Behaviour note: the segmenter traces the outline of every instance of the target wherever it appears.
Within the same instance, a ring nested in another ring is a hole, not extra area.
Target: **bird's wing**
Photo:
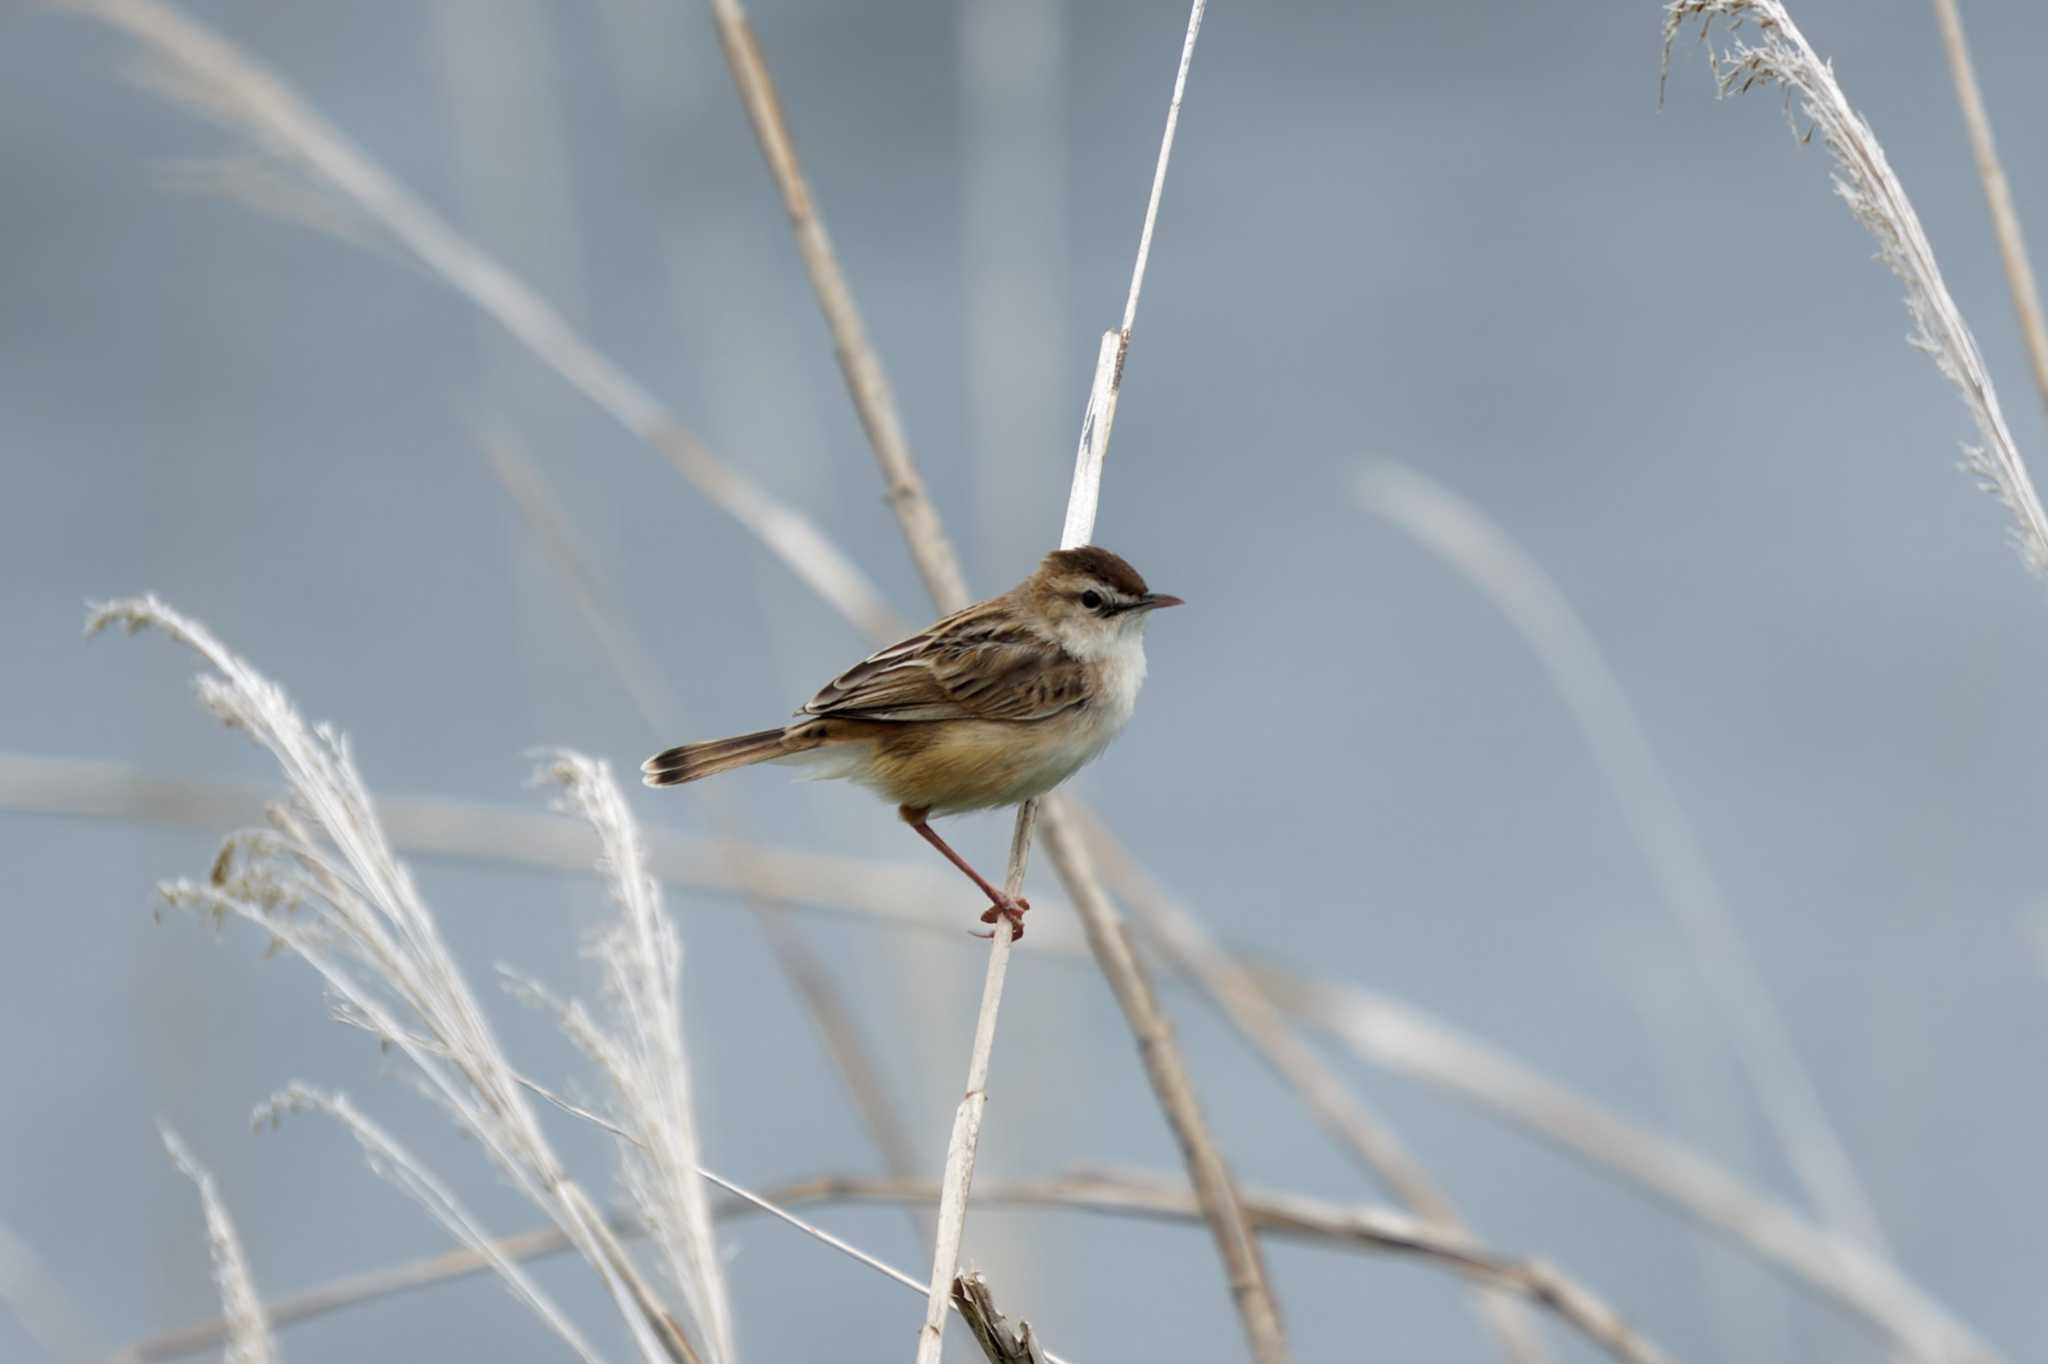
[[[802,708],[801,714],[887,721],[928,721],[967,718],[1018,722],[1044,719],[1085,700],[1086,666],[1048,640],[1015,624],[1008,612],[989,612],[980,605],[948,617],[918,634],[878,651],[825,686]]]

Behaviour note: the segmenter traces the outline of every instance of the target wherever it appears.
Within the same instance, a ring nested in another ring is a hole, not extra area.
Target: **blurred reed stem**
[[[1704,849],[1622,685],[1564,593],[1530,556],[1472,504],[1416,470],[1388,460],[1363,467],[1353,487],[1363,508],[1399,529],[1464,577],[1496,606],[1530,647],[1575,719],[1616,799],[1616,804],[1694,960],[1801,1183],[1826,1218],[1877,1249],[1885,1245],[1876,1210],[1797,1052]]]
[[[1244,1204],[1256,1232],[1339,1251],[1396,1254],[1518,1296],[1539,1307],[1624,1364],[1670,1364],[1667,1354],[1631,1328],[1606,1300],[1567,1274],[1543,1262],[1503,1255],[1465,1237],[1450,1235],[1397,1211],[1268,1190],[1246,1190]],[[1043,1208],[1193,1226],[1205,1220],[1198,1200],[1186,1185],[1140,1171],[1104,1171],[1045,1178],[992,1181],[977,1189],[977,1199],[988,1207]],[[411,1292],[483,1272],[488,1267],[475,1251],[457,1250],[331,1282],[268,1304],[272,1321],[287,1326],[392,1295]],[[725,1201],[715,1210],[720,1220],[765,1209],[772,1212],[805,1205],[935,1203],[941,1190],[931,1181],[826,1174]],[[129,1344],[116,1358],[122,1364],[172,1359],[214,1348],[222,1340],[227,1324],[216,1319]],[[548,1226],[502,1239],[495,1246],[503,1256],[525,1262],[567,1249],[559,1230]],[[621,1237],[639,1234],[639,1225],[627,1214],[613,1213],[610,1224]],[[871,1266],[923,1294],[916,1280],[862,1256]],[[734,1187],[707,1171],[715,1182]]]
[[[1975,72],[1957,0],[1932,0],[1958,101],[1986,199],[2013,303],[2039,395],[2048,409],[2048,329],[2021,224],[1996,145],[1987,108]]]

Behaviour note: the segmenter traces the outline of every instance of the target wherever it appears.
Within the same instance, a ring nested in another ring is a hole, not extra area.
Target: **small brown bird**
[[[860,662],[820,690],[787,725],[730,738],[670,748],[642,764],[648,786],[679,785],[755,763],[787,760],[814,765],[816,778],[851,778],[898,804],[901,817],[989,896],[985,924],[1006,916],[1020,936],[1027,900],[1009,896],[984,878],[928,825],[931,817],[1011,805],[1042,795],[1101,753],[1129,719],[1146,672],[1142,633],[1152,610],[1182,604],[1178,597],[1154,593],[1125,559],[1097,546],[1048,553],[1034,574],[1007,593],[966,608]]]

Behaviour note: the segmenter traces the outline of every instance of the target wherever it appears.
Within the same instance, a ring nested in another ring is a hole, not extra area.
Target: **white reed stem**
[[[918,1335],[917,1364],[938,1364],[941,1355],[946,1314],[950,1306],[987,1095],[986,1087],[997,1020],[1015,938],[1007,915],[997,914],[963,1097],[958,1105],[950,1135],[938,1211],[932,1269],[928,1287],[925,1319]],[[1013,898],[1021,890],[1038,804],[1032,800],[1021,807],[1014,828],[1005,889]]]
[[[2020,222],[1997,150],[1987,110],[1976,76],[1956,0],[1932,0],[1976,165],[1982,180],[2009,287],[2031,365],[2033,376],[2044,405],[2048,405],[2048,329]]]
[[[1062,548],[1089,543],[1096,520],[1101,470],[1113,425],[1123,369],[1151,251],[1166,174],[1176,134],[1187,79],[1206,6],[1206,0],[1194,0],[1191,10],[1149,194],[1124,311],[1119,328],[1103,333],[1084,418],[1062,539]]]

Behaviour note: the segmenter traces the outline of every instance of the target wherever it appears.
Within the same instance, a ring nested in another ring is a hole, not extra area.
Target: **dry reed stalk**
[[[2048,973],[2048,907],[2038,908],[2023,915],[2020,925],[2020,931],[2027,939],[2044,973]]]
[[[7,1223],[0,1220],[0,1307],[10,1314],[28,1340],[59,1364],[87,1364],[104,1356],[104,1350],[95,1345],[96,1333],[90,1318],[71,1294],[54,1278],[35,1249]],[[227,1323],[221,1322],[222,1333],[213,1343],[225,1338]]]
[[[451,1190],[384,1129],[364,1115],[346,1096],[295,1084],[275,1094],[257,1110],[258,1122],[276,1126],[290,1113],[317,1112],[331,1119],[352,1135],[372,1171],[422,1206],[464,1247],[481,1258],[482,1266],[497,1274],[516,1299],[527,1305],[584,1362],[600,1364],[599,1357],[562,1310],[508,1257],[501,1254],[479,1220]],[[572,1199],[573,1213],[552,1209],[564,1246],[576,1250],[604,1272],[615,1301],[630,1320],[638,1320],[642,1310],[636,1294],[617,1278],[608,1227],[603,1237],[584,1221],[581,1203]],[[643,1358],[657,1360],[651,1328],[641,1330]]]
[[[1366,1104],[1300,1035],[1261,989],[1253,973],[1216,942],[1200,919],[1162,888],[1098,822],[1084,822],[1085,838],[1107,867],[1107,880],[1132,911],[1153,945],[1188,982],[1195,986],[1299,1097],[1320,1126],[1363,1170],[1377,1178],[1403,1203],[1437,1231],[1456,1238],[1472,1235],[1455,1205],[1389,1124]],[[1476,1304],[1482,1320],[1512,1358],[1531,1364],[1550,1358],[1535,1323],[1511,1296],[1496,1290],[1481,1290]]]
[[[1663,1351],[1634,1331],[1602,1297],[1546,1263],[1503,1256],[1466,1237],[1447,1233],[1395,1210],[1337,1203],[1302,1195],[1255,1189],[1241,1195],[1251,1225],[1256,1232],[1337,1248],[1405,1255],[1515,1295],[1544,1308],[1625,1364],[1669,1364]],[[984,1188],[980,1198],[988,1206],[1061,1208],[1106,1216],[1144,1218],[1191,1225],[1208,1217],[1195,1190],[1163,1178],[1135,1172],[1101,1172],[1051,1178],[1005,1180]],[[894,1202],[933,1199],[937,1191],[927,1182],[828,1176],[778,1189],[774,1200],[786,1204],[816,1201]]]
[[[1985,102],[1979,87],[1956,0],[1932,0],[1977,169],[1982,180],[2002,262],[2039,395],[2048,407],[2048,328],[2020,222],[1997,150]]]
[[[1877,1248],[1885,1244],[1875,1209],[1803,1066],[1736,918],[1728,906],[1699,837],[1662,767],[1626,692],[1563,591],[1507,534],[1472,504],[1414,469],[1379,461],[1363,469],[1353,486],[1365,509],[1394,525],[1461,574],[1499,608],[1535,654],[1581,728],[1664,900],[1699,965],[1723,1026],[1731,1033],[1775,1130],[1807,1192],[1826,1219]]]
[[[1722,1154],[1733,1169],[1754,1168],[1756,1142],[1739,1088],[1744,1081],[1720,1065],[1720,1031],[1690,978],[1690,964],[1673,960],[1670,952],[1634,945],[1616,953],[1610,967],[1616,983],[1633,1008],[1652,1053],[1663,1100],[1657,1110],[1657,1121]],[[1735,1360],[1789,1359],[1797,1355],[1788,1286],[1705,1227],[1694,1225],[1685,1228],[1696,1262],[1703,1305],[1712,1324],[1721,1358]]]
[[[1206,0],[1193,0],[1149,193],[1126,301],[1118,328],[1103,334],[1084,416],[1062,540],[1063,547],[1084,543],[1091,537],[1096,518],[1101,476],[1121,389],[1121,381],[1152,246],[1166,176],[1184,97],[1186,82],[1206,8]]]
[[[1939,1364],[1997,1360],[1998,1352],[1891,1262],[1848,1235],[1821,1225],[1692,1148],[1628,1119],[1500,1051],[1408,1005],[1355,986],[1262,966],[1256,972],[1278,1006],[1324,1029],[1366,1063],[1416,1080],[1495,1114],[1582,1160],[1598,1173],[1618,1175],[1864,1319],[1911,1357]]]
[[[1230,1171],[1202,1115],[1186,1064],[1148,976],[1131,948],[1126,929],[1101,884],[1064,799],[1056,795],[1045,799],[1041,815],[1049,854],[1072,894],[1092,950],[1134,1035],[1149,1082],[1181,1150],[1183,1162],[1226,1271],[1227,1283],[1257,1364],[1278,1364],[1290,1357],[1263,1259]]]
[[[2004,418],[1994,386],[1974,338],[1947,289],[1920,220],[1869,125],[1853,110],[1829,66],[1816,55],[1780,0],[1672,0],[1666,7],[1664,60],[1667,71],[1671,47],[1683,26],[1697,20],[1704,43],[1713,20],[1724,20],[1731,32],[1725,47],[1708,55],[1722,95],[1776,83],[1797,97],[1802,111],[1836,162],[1835,190],[1878,243],[1879,257],[1905,285],[1907,306],[1914,325],[1909,341],[1932,357],[1941,373],[1958,389],[1973,416],[1983,446],[1965,447],[1966,465],[2013,515],[2015,540],[2025,561],[2035,572],[2048,572],[2048,518]],[[1753,25],[1759,40],[1753,44],[1740,36],[1744,25]]]
[[[168,1125],[160,1125],[161,1138],[175,1167],[194,1183],[201,1198],[215,1278],[224,1309],[224,1364],[271,1364],[278,1356],[275,1339],[237,1234],[210,1172],[199,1164],[176,1133]]]
[[[534,290],[468,239],[307,105],[286,83],[214,31],[161,0],[63,0],[69,7],[114,26],[137,40],[175,76],[172,91],[200,109],[240,128],[255,144],[338,194],[432,275],[466,298],[636,437],[663,455],[694,488],[751,532],[814,591],[871,634],[888,635],[901,629],[878,588],[808,517],[775,499],[745,474],[719,460],[644,387],[578,332]]]
[[[941,1354],[946,1313],[952,1298],[987,1095],[986,1088],[997,1020],[1016,934],[1006,916],[997,915],[969,1059],[966,1085],[950,1130],[934,1238],[933,1265],[927,1291],[926,1315],[918,1335],[917,1364],[937,1364]],[[1020,893],[1037,815],[1037,802],[1026,801],[1014,824],[1005,882],[1006,893],[1014,898]]]
[[[829,328],[847,387],[884,477],[887,495],[913,549],[913,558],[931,595],[945,613],[966,606],[971,600],[957,554],[945,534],[909,448],[894,396],[801,168],[778,97],[750,23],[739,0],[709,0],[728,65],[764,157],[780,191],[800,255]]]
[[[1287,1192],[1252,1189],[1245,1192],[1245,1206],[1258,1233],[1348,1252],[1394,1254],[1513,1293],[1544,1309],[1618,1359],[1640,1364],[1666,1360],[1663,1352],[1626,1325],[1613,1307],[1592,1290],[1549,1264],[1500,1254],[1466,1237],[1451,1235],[1392,1209],[1335,1202]],[[1124,1170],[995,1181],[980,1188],[977,1196],[986,1206],[1064,1210],[1111,1218],[1142,1219],[1193,1227],[1206,1219],[1192,1189],[1163,1177]],[[797,1219],[787,1209],[816,1203],[931,1204],[940,1194],[932,1181],[827,1174],[782,1185],[764,1195],[747,1192],[716,1209],[720,1220],[761,1209],[784,1218],[921,1294],[924,1285]],[[385,1297],[445,1283],[488,1268],[474,1250],[459,1250],[338,1280],[270,1303],[267,1310],[278,1325],[290,1325]],[[204,1351],[221,1341],[226,1323],[215,1320],[179,1329],[127,1346],[118,1358],[139,1363]],[[559,1229],[546,1227],[502,1239],[494,1248],[506,1258],[527,1261],[567,1250]],[[622,1237],[640,1231],[630,1217],[616,1213],[611,1224]],[[723,1177],[704,1171],[713,1182],[737,1190]]]

